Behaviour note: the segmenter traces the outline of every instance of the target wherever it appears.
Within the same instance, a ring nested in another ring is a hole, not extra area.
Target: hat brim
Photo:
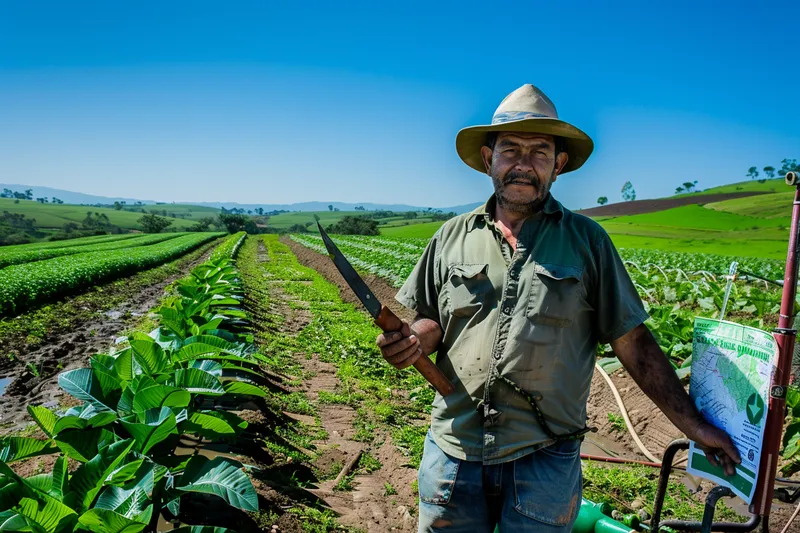
[[[567,163],[561,174],[576,170],[582,166],[591,154],[594,148],[594,144],[590,137],[579,129],[561,120],[547,117],[536,117],[490,125],[476,126],[465,128],[458,132],[456,139],[456,148],[459,155],[466,164],[479,172],[486,173],[481,154],[481,147],[485,145],[487,134],[491,132],[514,132],[537,133],[561,137],[566,139],[566,152],[570,155]]]

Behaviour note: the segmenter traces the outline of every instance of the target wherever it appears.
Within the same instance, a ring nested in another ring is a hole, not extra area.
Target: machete
[[[378,300],[363,280],[317,221],[320,234],[327,250],[336,267],[355,294],[373,318],[376,325],[386,332],[399,331],[402,327],[403,323],[400,318]],[[413,365],[434,387],[442,396],[446,396],[454,391],[454,387],[442,372],[428,357],[422,356]]]

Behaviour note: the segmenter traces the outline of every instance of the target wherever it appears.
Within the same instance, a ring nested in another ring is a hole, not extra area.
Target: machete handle
[[[421,356],[413,365],[432,386],[444,397],[454,392],[455,387],[435,364],[426,356]],[[386,306],[384,304],[375,322],[384,332],[399,331],[403,325],[403,321]]]

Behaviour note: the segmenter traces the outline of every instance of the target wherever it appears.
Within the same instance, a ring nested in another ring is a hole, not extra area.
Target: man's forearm
[[[422,315],[418,314],[411,325],[412,332],[416,335],[420,342],[423,356],[427,356],[437,351],[441,342],[443,333],[441,328],[437,322]]]
[[[698,428],[705,421],[684,389],[672,366],[646,326],[641,325],[613,343],[612,347],[623,365],[642,390],[677,427],[690,438],[694,437]]]

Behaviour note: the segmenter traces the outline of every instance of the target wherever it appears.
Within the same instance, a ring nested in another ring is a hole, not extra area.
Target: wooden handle
[[[413,365],[428,382],[444,397],[454,392],[455,388],[454,386],[441,371],[426,355],[418,359]],[[384,305],[379,315],[374,322],[385,332],[394,331],[398,331],[402,328],[403,324],[402,320]]]

